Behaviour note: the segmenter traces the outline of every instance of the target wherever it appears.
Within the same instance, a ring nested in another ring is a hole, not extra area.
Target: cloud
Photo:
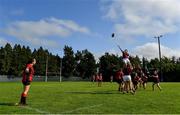
[[[54,38],[54,40],[52,39],[54,36],[59,37],[66,37],[74,33],[75,32],[77,32],[85,34],[89,34],[90,32],[88,28],[80,26],[75,22],[71,20],[63,20],[55,18],[49,18],[45,19],[42,19],[38,21],[18,21],[10,23],[4,30],[3,28],[3,32],[7,34],[23,41],[25,41],[32,44],[33,45],[42,45],[47,46],[54,47],[58,45],[56,40]],[[51,40],[50,38],[51,37]]]
[[[2,37],[0,37],[0,46],[3,46],[8,43],[8,41]]]
[[[96,53],[94,53],[95,58],[96,62],[98,62],[100,57],[104,55],[106,54],[104,53],[109,53],[110,55],[114,55],[121,56],[122,54],[122,53],[118,51],[120,50],[111,49],[110,50],[102,52]]]
[[[141,46],[138,46],[134,49],[133,54],[136,55],[141,56],[139,57],[144,57],[148,59],[160,58],[159,57],[159,51],[158,44],[156,43],[151,42],[153,43],[147,43]],[[161,53],[162,57],[165,56],[171,58],[172,56],[179,57],[180,57],[180,51],[166,47],[166,46],[161,45]]]
[[[55,18],[53,18],[49,19],[53,22],[63,26],[64,27],[70,30],[71,31],[84,33],[89,34],[90,32],[88,28],[84,27],[82,27],[73,21],[69,20],[59,20]]]
[[[114,29],[116,33],[120,34],[122,38],[128,37],[131,38],[137,36],[151,37],[155,35],[164,34],[175,33],[179,31],[180,23],[180,1],[178,0],[114,0],[110,1],[107,1],[101,2],[102,8],[104,13],[104,17],[114,22]]]

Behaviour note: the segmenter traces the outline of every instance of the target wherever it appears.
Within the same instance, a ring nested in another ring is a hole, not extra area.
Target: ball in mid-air
[[[112,33],[112,38],[116,36],[114,35],[116,34]]]

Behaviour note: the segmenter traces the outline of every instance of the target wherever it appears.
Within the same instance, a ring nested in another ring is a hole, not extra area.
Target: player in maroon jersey
[[[159,82],[160,84],[159,75],[158,77],[158,72],[155,68],[152,78],[153,76],[153,84],[152,87],[154,92],[154,85],[156,84],[160,91],[163,89],[161,88]]]
[[[129,64],[127,63],[131,64],[129,58],[129,54],[127,49],[123,50],[125,51],[121,50],[123,58],[123,62],[126,64]]]
[[[146,85],[148,80],[148,77],[143,73],[141,80],[142,78],[142,84],[144,89],[146,89]]]
[[[23,91],[21,95],[21,98],[19,104],[20,105],[27,105],[26,102],[26,98],[28,94],[30,87],[30,85],[33,79],[34,73],[34,67],[33,67],[36,63],[36,59],[33,59],[29,61],[26,65],[25,69],[23,71],[23,76],[22,80],[23,86],[23,88],[24,86]]]
[[[133,81],[133,85],[135,90],[139,89],[138,88],[138,84],[140,80],[140,78],[136,72],[135,75],[132,81]]]
[[[127,90],[125,91],[129,92],[129,89],[133,95],[135,92],[135,90],[134,90],[131,78],[131,73],[133,69],[131,65],[129,63],[126,65],[125,63],[123,69],[124,76],[123,77],[123,81],[125,82],[125,86],[124,89],[123,93],[126,93],[124,91]]]
[[[128,63],[131,64],[129,58],[129,54],[127,49],[126,49],[123,51],[119,45],[117,45],[120,50],[122,53],[123,58],[123,62],[127,65]],[[112,38],[115,38],[115,33],[112,33]]]
[[[115,77],[118,84],[119,84],[118,91],[123,91],[124,86],[123,82],[123,78],[124,72],[123,74],[122,68],[117,71],[115,76],[117,77]]]
[[[143,71],[140,65],[136,65],[134,69],[134,70],[137,74],[138,78],[139,76],[139,82],[138,80],[139,87],[141,87],[143,82],[142,79]]]
[[[101,87],[102,85],[103,78],[102,73],[99,74],[98,83],[98,87]]]
[[[99,78],[99,74],[97,72],[95,76],[96,82],[98,82]]]

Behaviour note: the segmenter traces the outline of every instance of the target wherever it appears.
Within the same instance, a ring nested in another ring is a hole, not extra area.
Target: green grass
[[[40,82],[33,82],[31,86],[27,101],[29,105],[25,107],[15,106],[13,104],[19,101],[20,96],[22,89],[22,84],[19,82],[14,82],[8,83],[0,82],[0,113],[7,114],[37,113],[38,114],[42,113],[57,114],[65,114],[65,113],[69,114],[73,113],[84,114],[99,114],[103,113],[110,114],[139,114],[139,113],[143,114],[147,113],[152,114],[156,113],[157,114],[180,114],[180,83],[162,83],[160,84],[163,89],[164,90],[160,91],[156,87],[155,91],[152,91],[151,84],[152,83],[148,83],[146,90],[138,89],[135,95],[127,94],[123,94],[117,91],[117,83],[103,83],[102,87],[97,87],[97,83],[83,82],[64,82],[60,83],[56,82],[46,82],[48,83]]]

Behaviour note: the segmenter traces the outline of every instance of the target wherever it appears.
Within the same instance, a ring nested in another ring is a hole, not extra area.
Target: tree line
[[[103,75],[103,79],[107,82],[110,78],[110,74],[111,75],[117,71],[118,69],[123,67],[122,56],[114,55],[115,54],[110,54],[107,52],[99,58],[98,63],[97,61],[92,53],[86,49],[81,51],[77,50],[79,51],[74,52],[71,46],[64,46],[64,56],[62,57],[55,55],[51,53],[46,49],[44,49],[41,47],[37,49],[31,50],[30,47],[22,46],[18,44],[15,44],[13,48],[8,42],[5,46],[0,48],[0,75],[11,75],[18,76],[20,77],[25,66],[29,59],[34,58],[36,58],[37,62],[35,66],[35,74],[45,76],[46,74],[46,68],[48,71],[48,75],[54,76],[60,74],[60,68],[62,71],[62,76],[66,77],[75,76],[81,77],[84,78],[90,78],[90,77],[100,71]],[[180,81],[180,58],[171,57],[173,58],[162,57],[162,60],[161,65],[162,71],[163,81]],[[133,66],[140,66],[148,73],[150,73],[152,69],[156,68],[160,68],[160,62],[158,58],[148,60],[145,58],[141,59],[137,56],[133,57],[134,56],[130,56],[130,60]]]

